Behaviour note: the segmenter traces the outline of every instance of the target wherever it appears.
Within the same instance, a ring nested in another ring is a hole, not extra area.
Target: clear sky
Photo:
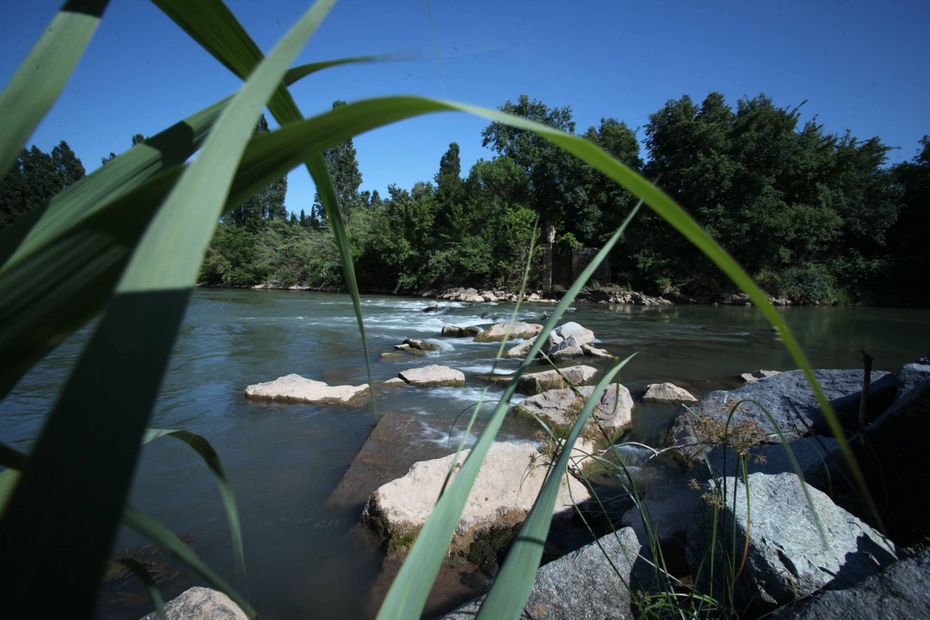
[[[614,117],[640,129],[667,100],[687,94],[700,101],[710,91],[721,91],[730,103],[764,91],[780,106],[804,105],[806,117],[816,114],[828,132],[850,131],[860,139],[877,135],[892,148],[891,162],[914,157],[920,136],[930,133],[930,57],[925,44],[930,32],[929,1],[771,1],[659,0],[582,2],[451,0],[341,0],[299,58],[297,63],[374,53],[406,51],[420,60],[338,68],[309,77],[291,89],[305,116],[327,110],[333,100],[397,94],[417,94],[495,107],[524,93],[552,105],[570,105],[580,132],[603,117]],[[30,140],[46,151],[65,138],[90,171],[98,166],[101,156],[129,148],[132,133],[152,134],[234,91],[239,82],[146,0],[113,0],[93,41],[61,97]],[[431,180],[450,141],[460,143],[463,169],[490,153],[481,146],[480,132],[486,122],[463,115],[446,114],[385,128],[356,139],[364,189],[384,191],[390,182],[409,188],[416,180]],[[0,81],[5,84],[62,2],[47,0],[15,1],[0,2]],[[227,0],[231,8],[265,52],[310,4],[295,0]],[[288,208],[298,211],[312,203],[313,189],[305,170],[289,174]]]

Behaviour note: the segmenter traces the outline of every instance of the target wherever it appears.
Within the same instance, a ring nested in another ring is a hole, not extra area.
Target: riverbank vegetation
[[[556,107],[522,96],[501,106],[501,110],[586,137],[669,192],[739,260],[771,295],[803,303],[838,300],[881,304],[926,305],[930,300],[927,283],[916,282],[930,258],[922,231],[930,230],[930,139],[924,137],[914,159],[888,167],[888,147],[878,139],[826,133],[816,120],[800,122],[800,109],[781,108],[764,95],[738,101],[735,110],[716,92],[699,103],[686,96],[667,102],[643,129],[646,152],[641,152],[635,131],[611,117],[578,133],[569,107]],[[351,140],[326,152],[342,217],[348,233],[362,290],[400,292],[454,286],[517,288],[533,229],[546,234],[537,247],[531,287],[547,288],[546,242],[551,239],[556,260],[583,246],[599,248],[631,206],[632,196],[560,149],[523,130],[492,123],[482,132],[483,141],[495,154],[462,173],[458,144],[450,144],[433,178],[405,189],[391,184],[386,195],[361,190],[362,176]],[[338,288],[342,282],[339,253],[318,197],[297,215],[285,209],[286,178],[282,178],[222,217],[200,272],[202,285],[241,287],[265,284],[280,287]],[[647,213],[632,225],[628,239],[609,258],[611,281],[654,294],[713,302],[733,288],[695,248],[679,243],[676,234]],[[25,148],[0,186],[0,221],[4,227],[24,212],[44,205],[54,193],[82,177],[85,169],[64,140],[49,153]],[[263,117],[256,133],[269,131]]]

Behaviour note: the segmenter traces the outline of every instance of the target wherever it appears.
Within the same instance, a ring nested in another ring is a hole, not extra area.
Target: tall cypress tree
[[[357,159],[357,153],[351,139],[335,147],[324,152],[324,158],[335,188],[338,207],[344,223],[348,223],[353,209],[363,206],[359,189],[362,182],[362,178]],[[317,191],[314,200],[314,212],[320,222],[325,222],[325,213]],[[333,109],[345,105],[345,101],[337,100],[332,105]]]

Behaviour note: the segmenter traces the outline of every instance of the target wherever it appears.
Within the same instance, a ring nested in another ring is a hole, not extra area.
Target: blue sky
[[[667,100],[687,94],[700,101],[709,91],[721,91],[730,103],[764,91],[780,106],[804,105],[806,117],[815,114],[828,132],[850,131],[860,139],[877,135],[892,148],[891,162],[914,157],[919,137],[930,132],[930,58],[924,42],[930,30],[930,2],[639,1],[587,2],[440,0],[342,0],[298,59],[302,62],[381,52],[407,52],[420,60],[341,68],[318,74],[291,88],[305,116],[328,109],[333,99],[354,100],[379,95],[416,94],[494,107],[523,93],[552,105],[571,105],[579,131],[610,115],[640,129]],[[103,155],[128,148],[133,132],[149,135],[233,92],[239,82],[188,38],[148,1],[113,0],[95,37],[64,92],[31,140],[46,151],[65,138],[91,171]],[[416,180],[431,180],[450,141],[460,143],[464,170],[489,152],[481,146],[480,133],[486,122],[463,115],[444,114],[383,129],[356,139],[364,189],[384,191],[389,182],[409,188]],[[0,3],[0,81],[6,82],[61,3],[47,0]],[[310,3],[288,0],[229,0],[229,6],[266,52]],[[288,207],[298,211],[312,203],[313,187],[303,169],[289,174]]]

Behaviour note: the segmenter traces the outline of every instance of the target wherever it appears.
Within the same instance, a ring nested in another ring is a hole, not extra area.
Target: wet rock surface
[[[696,403],[697,399],[691,393],[684,389],[671,383],[667,383],[649,384],[643,396],[643,401],[670,405]]]
[[[414,386],[421,387],[437,387],[442,386],[459,387],[464,385],[465,381],[464,373],[446,366],[438,365],[430,365],[425,367],[413,368],[404,370],[398,373],[398,377],[407,383]]]
[[[517,322],[499,323],[495,324],[487,328],[474,337],[476,342],[498,342],[506,339],[528,339],[537,336],[541,331],[543,326],[539,324],[516,321]]]
[[[574,390],[570,389],[549,390],[528,398],[515,406],[515,411],[525,416],[536,416],[564,431],[573,424],[582,408],[586,399],[593,393],[594,386],[582,386]],[[631,423],[632,419],[633,400],[628,389],[624,385],[612,384],[605,391],[586,424],[586,428],[595,429],[597,424],[609,432],[615,432]]]
[[[245,390],[245,397],[251,399],[290,403],[333,404],[349,406],[361,406],[367,403],[368,383],[357,386],[344,385],[338,386],[330,386],[324,382],[308,379],[296,374],[290,374],[271,381],[250,385]]]
[[[583,365],[579,365],[539,372],[523,374],[518,383],[517,390],[524,394],[537,394],[552,389],[562,389],[585,384],[597,374],[597,369]]]

